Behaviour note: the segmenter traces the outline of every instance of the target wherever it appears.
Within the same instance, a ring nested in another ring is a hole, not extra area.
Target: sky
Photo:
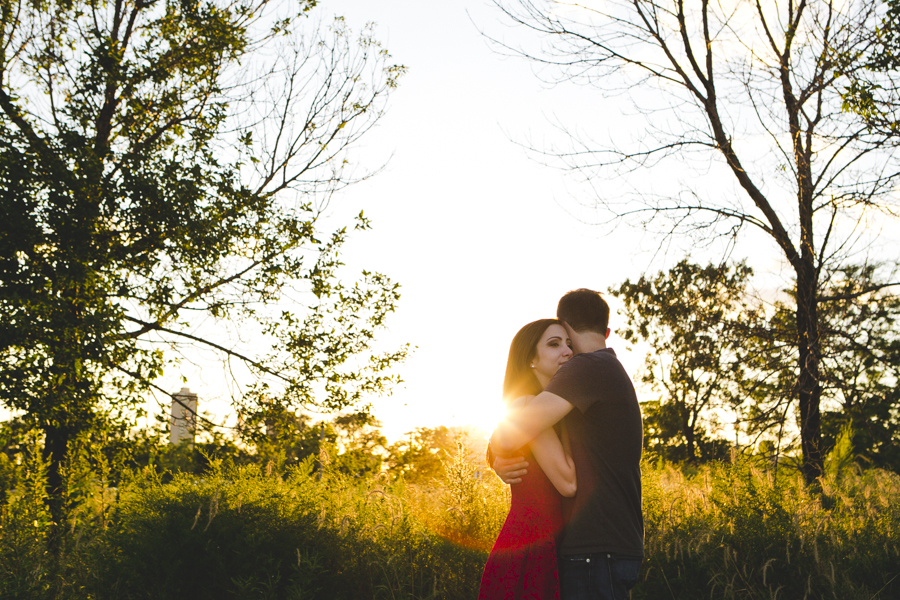
[[[345,223],[362,209],[373,224],[373,230],[354,234],[343,253],[348,279],[364,268],[385,273],[402,286],[399,306],[379,340],[384,349],[408,343],[415,348],[409,360],[397,370],[405,381],[390,397],[373,399],[374,412],[391,440],[417,427],[444,425],[486,428],[502,414],[500,391],[509,344],[518,328],[538,318],[554,317],[557,299],[568,290],[583,287],[604,290],[644,271],[657,247],[633,230],[610,230],[581,222],[594,216],[580,209],[577,185],[558,170],[540,164],[519,145],[528,139],[538,144],[555,133],[552,119],[578,114],[578,125],[604,128],[622,117],[616,103],[604,100],[597,91],[571,85],[552,87],[542,83],[527,62],[499,55],[478,28],[509,36],[497,10],[480,0],[325,0],[315,9],[323,22],[339,14],[354,31],[375,21],[376,35],[397,62],[409,68],[389,100],[387,112],[376,129],[366,135],[352,157],[364,169],[388,162],[383,172],[342,192],[330,205],[332,223]],[[223,414],[227,405],[211,371],[196,372],[185,366],[182,373],[210,412]],[[625,366],[634,372],[640,357],[625,355]],[[622,350],[624,345],[613,337],[610,344]]]
[[[322,230],[352,224],[352,218],[363,209],[374,229],[355,233],[343,248],[344,276],[351,282],[364,269],[382,272],[402,286],[400,303],[378,340],[385,351],[408,343],[414,348],[409,360],[396,369],[404,381],[390,396],[370,399],[389,441],[419,427],[460,426],[487,433],[502,413],[500,394],[509,344],[516,331],[530,321],[554,316],[557,299],[568,290],[585,287],[603,291],[659,263],[659,243],[638,231],[591,225],[599,217],[581,204],[590,202],[591,192],[559,170],[540,164],[521,147],[527,142],[539,148],[559,137],[554,121],[573,123],[582,129],[606,132],[631,126],[618,102],[604,99],[598,91],[573,85],[552,86],[542,82],[528,62],[499,54],[480,30],[511,41],[522,33],[505,25],[498,10],[483,0],[322,0],[310,14],[310,26],[341,16],[354,32],[374,22],[376,38],[407,71],[390,97],[385,117],[357,145],[350,157],[361,171],[387,165],[376,176],[346,189],[332,200]],[[199,396],[199,411],[220,421],[233,418],[229,399],[236,389],[212,354],[189,348],[182,363],[159,378],[159,387],[174,392],[186,386]],[[636,372],[641,356],[626,351],[616,336],[616,303],[612,298],[611,343],[630,372]]]
[[[324,23],[340,15],[354,31],[374,21],[376,35],[396,61],[409,69],[390,99],[386,115],[357,147],[351,157],[363,170],[387,163],[383,172],[340,193],[331,203],[326,224],[345,225],[362,209],[372,222],[373,230],[355,233],[344,248],[345,276],[353,279],[363,268],[383,272],[401,285],[401,300],[378,344],[388,350],[409,342],[415,351],[398,370],[405,382],[388,397],[372,398],[373,410],[391,441],[416,427],[469,426],[486,432],[502,414],[500,391],[509,344],[518,328],[535,319],[554,316],[557,299],[568,290],[586,286],[604,292],[627,279],[663,269],[690,253],[693,260],[722,259],[721,249],[694,248],[653,237],[634,227],[600,225],[603,216],[589,209],[594,192],[571,175],[540,163],[521,146],[547,147],[562,140],[556,122],[598,137],[635,136],[646,126],[645,117],[634,114],[628,98],[604,98],[600,90],[568,83],[548,86],[530,62],[500,54],[481,31],[513,43],[527,32],[508,27],[498,10],[485,0],[323,0],[310,15]],[[223,416],[228,406],[219,372],[184,367],[179,374],[201,398],[201,409]],[[787,269],[770,241],[749,235],[744,242],[759,269],[783,278]],[[612,299],[610,346],[616,349],[627,370],[634,376],[642,360],[641,350],[629,351],[615,333],[622,320]],[[616,181],[593,181],[595,188],[614,191]],[[181,383],[173,376],[167,387],[177,389]]]
[[[635,227],[602,225],[605,216],[589,208],[596,190],[616,194],[617,181],[593,180],[593,189],[566,172],[543,164],[522,145],[547,148],[566,141],[557,124],[597,138],[635,139],[647,128],[647,116],[636,114],[628,97],[605,98],[601,90],[565,82],[550,86],[532,62],[503,55],[482,32],[511,43],[532,41],[527,31],[509,26],[498,9],[486,0],[323,0],[310,13],[310,26],[341,15],[355,32],[375,22],[375,36],[407,72],[391,95],[385,115],[349,156],[362,172],[386,164],[380,173],[339,193],[329,206],[323,229],[351,224],[353,216],[364,210],[374,229],[354,233],[343,249],[344,277],[351,282],[364,269],[382,272],[401,285],[401,301],[378,340],[385,351],[409,343],[415,350],[398,371],[404,381],[390,396],[370,399],[390,441],[418,427],[469,426],[486,432],[502,414],[500,391],[510,341],[517,330],[532,320],[554,316],[557,299],[568,290],[586,287],[606,292],[624,281],[664,269],[687,255],[696,261],[722,259],[721,247],[691,248],[686,240],[662,240]],[[174,392],[185,384],[200,396],[200,410],[221,419],[228,415],[230,392],[220,367],[198,356],[162,377],[161,386]],[[776,286],[791,275],[770,240],[749,234],[731,258],[751,256],[757,271],[771,273]],[[643,358],[640,348],[630,352],[615,332],[623,323],[615,298],[609,298],[612,309],[610,346],[616,349],[627,371],[635,376]],[[672,174],[656,169],[632,183],[650,188]],[[888,258],[897,260],[897,227],[883,237]],[[735,189],[731,180],[723,183],[722,194]],[[638,388],[642,400],[651,392]]]
[[[406,383],[391,396],[373,403],[389,439],[417,427],[441,425],[472,426],[486,430],[502,415],[500,392],[510,340],[520,327],[535,319],[555,316],[556,301],[565,291],[583,286],[603,290],[641,272],[640,261],[632,257],[634,232],[605,231],[585,224],[569,212],[579,209],[561,172],[539,164],[518,145],[529,138],[539,141],[552,133],[551,119],[562,114],[592,115],[588,121],[599,127],[619,113],[615,104],[602,99],[596,91],[572,86],[550,88],[538,79],[527,62],[499,55],[478,29],[504,34],[498,12],[483,1],[335,0],[319,5],[345,17],[351,26],[374,20],[378,35],[395,60],[409,67],[379,128],[364,143],[363,153],[377,156],[392,153],[387,171],[347,191],[339,202],[364,206],[375,227],[347,246],[347,266],[366,263],[388,274],[402,285],[401,303],[382,342],[411,343],[416,350],[400,371]]]

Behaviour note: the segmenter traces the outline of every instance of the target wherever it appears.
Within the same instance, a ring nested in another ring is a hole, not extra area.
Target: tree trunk
[[[804,477],[808,485],[812,484],[823,474],[824,466],[820,444],[821,438],[821,421],[820,408],[821,388],[819,378],[820,348],[817,313],[817,285],[814,269],[811,265],[797,273],[797,288],[796,309],[799,377],[797,385],[800,415],[800,427]]]
[[[697,461],[695,439],[693,428],[689,428],[685,432],[686,445],[687,451],[687,462],[691,465],[696,465]]]
[[[61,525],[64,521],[63,490],[64,484],[62,476],[62,464],[66,457],[70,435],[68,430],[64,427],[43,426],[45,437],[43,452],[43,459],[48,464],[47,481],[48,507],[55,525],[53,539],[57,537],[55,533],[61,531]]]
[[[691,416],[685,402],[680,407],[680,415],[682,423],[682,433],[685,439],[686,445],[686,459],[688,464],[695,465],[697,464],[695,441],[695,424],[691,422]]]

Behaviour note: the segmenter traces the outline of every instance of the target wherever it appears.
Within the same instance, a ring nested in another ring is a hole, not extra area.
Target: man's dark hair
[[[566,323],[576,332],[591,331],[606,335],[608,327],[610,309],[608,304],[599,292],[584,288],[567,292],[559,301],[557,311],[557,318]]]

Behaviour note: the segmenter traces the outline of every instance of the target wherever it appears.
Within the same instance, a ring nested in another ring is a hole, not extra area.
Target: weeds
[[[737,464],[705,467],[690,478],[671,467],[644,471],[644,494],[646,527],[645,544],[646,560],[634,598],[816,599],[827,598],[875,600],[900,597],[900,586],[895,578],[900,572],[900,477],[886,471],[845,469],[822,480],[820,493],[806,488],[800,476],[776,479],[771,471],[746,460]]]
[[[443,475],[429,484],[413,485],[381,475],[352,477],[326,465],[315,470],[313,457],[283,471],[267,466],[240,466],[212,459],[203,475],[188,473],[161,474],[149,467],[112,479],[104,456],[85,445],[74,449],[65,470],[67,523],[52,524],[45,504],[45,465],[35,449],[14,463],[5,462],[0,525],[0,598],[112,598],[475,599],[484,561],[507,512],[509,492],[493,475],[483,472],[461,448],[445,462]],[[634,599],[887,599],[900,597],[900,477],[884,471],[840,468],[821,481],[820,490],[807,489],[799,477],[775,476],[769,466],[748,461],[732,465],[711,465],[686,474],[668,465],[644,465],[646,558]]]

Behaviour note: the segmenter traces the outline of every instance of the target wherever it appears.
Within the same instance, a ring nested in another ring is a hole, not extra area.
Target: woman
[[[560,434],[552,428],[542,432],[522,450],[530,466],[529,471],[520,484],[513,486],[510,511],[488,559],[481,582],[479,600],[552,600],[559,597],[555,539],[562,527],[561,496],[573,497],[576,490],[576,478],[565,428],[560,428]],[[511,344],[503,387],[504,400],[512,407],[527,403],[547,385],[560,366],[571,358],[572,354],[565,329],[556,319],[543,319],[524,326],[516,335]],[[491,462],[490,449],[487,458]]]

